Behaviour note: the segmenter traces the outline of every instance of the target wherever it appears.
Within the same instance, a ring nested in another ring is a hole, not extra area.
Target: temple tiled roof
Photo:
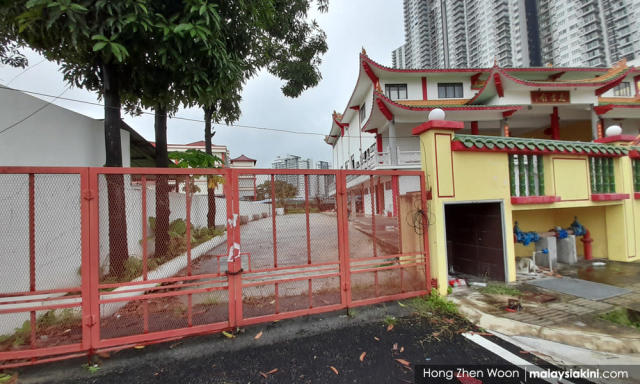
[[[550,140],[542,139],[520,138],[494,136],[465,135],[456,134],[453,142],[460,142],[466,149],[474,148],[508,152],[521,150],[544,153],[547,152],[602,155],[623,156],[628,153],[628,148],[612,145],[588,142]]]

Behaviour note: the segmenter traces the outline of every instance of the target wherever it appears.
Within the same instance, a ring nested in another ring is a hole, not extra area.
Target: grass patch
[[[599,315],[599,318],[620,325],[640,329],[640,316],[631,314],[627,309],[619,308],[612,311]]]
[[[514,296],[521,296],[522,292],[518,289],[504,284],[488,284],[487,286],[480,289],[480,292],[487,294],[494,294]]]
[[[287,209],[286,210],[286,214],[302,214],[306,213],[306,212],[305,208],[289,208]],[[320,211],[319,209],[314,207],[310,207],[309,210],[310,213],[319,213]]]
[[[50,328],[71,328],[74,326],[79,326],[81,318],[79,313],[70,308],[65,309],[48,311],[38,317],[36,321],[36,331],[43,331]],[[18,347],[24,345],[30,340],[31,334],[31,322],[27,320],[19,327],[14,329],[14,334],[0,335],[0,344],[10,345],[14,347]]]
[[[426,317],[432,316],[433,314],[446,315],[458,315],[458,310],[456,304],[439,295],[437,291],[433,289],[430,295],[427,295],[410,299],[407,303],[411,308],[421,316]]]

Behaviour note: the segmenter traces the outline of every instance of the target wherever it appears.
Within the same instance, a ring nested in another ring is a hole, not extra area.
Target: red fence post
[[[425,258],[425,264],[426,286],[429,293],[431,292],[431,284],[430,261],[429,247],[428,232],[428,216],[427,197],[424,171],[420,175],[420,187],[422,207],[423,241],[423,246]]]
[[[336,176],[336,206],[337,214],[338,236],[339,259],[341,286],[341,296],[342,304],[348,308],[352,301],[350,275],[350,260],[349,235],[348,237],[349,227],[347,213],[346,190],[347,192],[346,182],[346,174],[342,171],[337,171]]]
[[[227,221],[226,225],[227,247],[228,252],[227,259],[227,271],[233,268],[232,263],[234,244],[234,233],[239,222],[239,219],[236,215],[234,218],[233,205],[233,190],[231,169],[227,168],[224,171],[224,176],[225,180],[223,189],[226,201],[226,211]],[[237,295],[234,284],[234,276],[227,274],[228,301],[229,307],[229,313],[228,318],[230,327],[237,327],[239,319],[236,318],[236,307],[242,303],[237,303],[237,296],[241,299],[242,295]],[[220,268],[220,259],[218,257],[218,268]]]
[[[29,232],[29,268],[30,288],[30,292],[36,292],[36,261],[35,238],[35,175],[30,172],[28,179],[29,181],[28,194],[29,212],[28,210]],[[37,336],[36,334],[37,324],[35,311],[30,311],[30,346],[33,350],[36,346],[36,340]]]
[[[191,208],[190,185],[191,179],[190,175],[185,175],[185,191],[186,211],[185,215],[186,221],[186,243],[187,249],[186,253],[187,259],[187,276],[192,276],[191,245]],[[191,327],[192,325],[192,318],[193,314],[192,307],[192,294],[189,294],[188,297],[188,316],[187,314],[188,326]],[[176,182],[178,185],[178,179],[176,176]]]
[[[143,265],[143,281],[147,281],[148,277],[148,255],[147,212],[147,184],[146,175],[141,175],[141,190],[142,212],[142,229],[143,237],[142,235]],[[149,322],[148,301],[144,299],[143,306],[143,331],[145,334],[149,332]]]
[[[99,178],[98,168],[88,168],[88,193],[91,198],[90,200],[88,213],[89,231],[89,258],[82,261],[88,261],[88,263],[83,265],[83,301],[88,297],[90,304],[90,312],[85,314],[83,324],[90,329],[89,348],[89,353],[93,352],[100,341],[100,295],[98,287],[100,280],[100,244],[99,233],[100,229],[99,222],[99,202],[100,198],[98,176]],[[88,292],[84,291],[88,287]]]

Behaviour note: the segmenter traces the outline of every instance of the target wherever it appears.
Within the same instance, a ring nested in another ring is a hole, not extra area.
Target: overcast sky
[[[327,134],[331,125],[331,114],[334,109],[342,113],[354,87],[358,71],[358,56],[363,46],[371,58],[383,64],[391,65],[391,51],[404,42],[402,0],[330,0],[328,14],[313,14],[327,34],[329,48],[323,59],[321,70],[323,78],[318,86],[303,93],[300,97],[293,99],[283,96],[281,91],[282,81],[263,71],[245,85],[241,106],[242,115],[237,124],[243,125]],[[227,145],[233,158],[243,154],[258,160],[257,167],[270,168],[273,160],[279,155],[294,154],[318,160],[331,161],[331,147],[324,142],[321,136],[287,134],[216,125],[214,144]],[[32,52],[28,52],[30,68],[26,71],[0,65],[0,82],[14,88],[56,95],[60,94],[67,87],[55,63],[44,61],[42,57]],[[168,143],[186,143],[203,140],[204,123],[171,119],[168,123]],[[153,116],[147,115],[136,117],[123,115],[125,121],[148,140],[154,142]],[[57,104],[95,118],[103,118],[103,108],[76,102],[57,100]],[[62,97],[97,102],[96,95],[81,89],[71,88]],[[202,120],[203,112],[198,109],[181,109],[176,116]]]

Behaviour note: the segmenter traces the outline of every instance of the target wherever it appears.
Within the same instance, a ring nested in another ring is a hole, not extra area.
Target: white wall
[[[28,95],[18,91],[0,89],[0,127],[4,128],[18,122],[42,107],[47,106],[27,119],[0,135],[0,166],[103,166],[105,162],[104,127],[102,120],[93,119],[52,104],[48,105],[46,101]],[[130,166],[129,132],[121,130],[123,166]]]

